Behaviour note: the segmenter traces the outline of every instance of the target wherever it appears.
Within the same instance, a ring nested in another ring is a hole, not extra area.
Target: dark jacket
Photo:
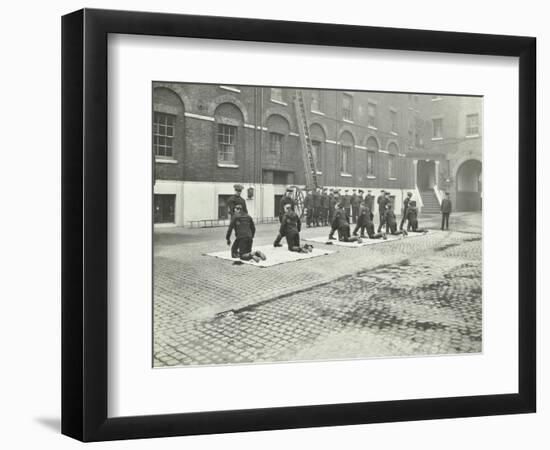
[[[304,199],[304,208],[308,209],[313,208],[313,196],[314,195],[307,193]]]
[[[407,196],[403,201],[403,215],[405,215],[407,214],[408,206],[409,208],[410,197]]]
[[[337,229],[343,226],[349,226],[349,216],[346,210],[342,208],[338,208],[336,211],[333,221],[332,226],[333,229]]]
[[[441,212],[444,213],[451,213],[452,211],[452,203],[450,199],[445,198],[445,199],[442,200],[441,207]]]
[[[301,230],[301,221],[299,216],[292,210],[284,214],[280,229],[280,234],[284,236],[292,232],[297,232],[298,234]]]
[[[342,197],[343,207],[345,208],[349,208],[351,203],[351,196],[346,194]]]
[[[390,209],[388,209],[385,214],[386,223],[390,226],[391,226],[394,224],[396,224],[396,217],[394,211]]]
[[[329,208],[330,206],[330,198],[328,194],[327,193],[323,193],[321,197],[321,207],[325,208]]]
[[[315,208],[319,208],[321,205],[321,194],[317,192],[314,192],[313,195],[313,207]]]
[[[231,236],[233,230],[235,230],[235,234],[237,239],[247,237],[254,238],[255,233],[256,229],[252,218],[246,213],[243,213],[238,215],[234,215],[229,225],[226,235],[226,240],[229,240]]]
[[[374,202],[374,196],[368,194],[365,198],[365,204],[371,211],[373,210]]]
[[[244,213],[248,213],[247,209],[246,202],[241,196],[233,195],[228,198],[227,203],[227,207],[230,214],[231,215],[235,214],[234,213],[234,209],[237,204],[241,205]]]
[[[418,215],[418,211],[417,207],[408,206],[407,210],[407,214],[406,217],[409,222],[417,221]]]

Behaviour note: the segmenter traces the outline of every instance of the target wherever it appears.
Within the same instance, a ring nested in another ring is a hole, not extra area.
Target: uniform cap
[[[239,184],[236,184],[233,186],[236,191],[241,191],[243,190],[243,186]]]

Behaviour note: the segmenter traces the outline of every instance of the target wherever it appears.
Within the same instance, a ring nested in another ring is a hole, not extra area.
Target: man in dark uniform
[[[379,213],[379,226],[377,232],[380,233],[385,223],[386,210],[387,200],[386,194],[384,190],[383,191],[382,189],[380,194],[377,198],[378,209]]]
[[[363,190],[359,189],[356,193],[356,189],[353,189],[353,192],[351,200],[352,212],[353,222],[357,224],[357,220],[359,213],[359,209],[363,199]]]
[[[313,248],[313,246],[309,244],[305,244],[302,248],[300,245],[300,239],[299,234],[301,230],[301,222],[299,216],[291,208],[288,203],[285,207],[285,212],[280,228],[279,234],[284,235],[286,238],[289,251],[304,253],[311,252]]]
[[[395,214],[393,210],[393,204],[389,201],[386,206],[386,210],[385,219],[386,227],[389,228],[389,232],[393,235],[402,235],[405,237],[409,234],[404,230],[397,230],[397,223]]]
[[[337,196],[337,192],[335,190],[331,189],[330,191],[329,200],[328,222],[329,225],[332,224],[335,212],[335,209],[338,202]]]
[[[342,197],[343,207],[346,211],[346,213],[348,216],[348,223],[349,221],[349,217],[351,213],[350,208],[351,210],[351,196],[349,193],[349,189],[345,189],[344,194]]]
[[[318,188],[313,190],[313,222],[315,226],[319,226],[320,213],[321,205],[321,196],[320,189]]]
[[[373,214],[374,208],[374,197],[371,192],[371,190],[369,190],[368,189],[367,194],[365,197],[365,204],[367,208],[371,211],[371,214]]]
[[[449,228],[449,218],[452,211],[452,203],[450,199],[450,193],[446,191],[445,195],[445,199],[442,200],[441,207],[442,219],[441,226],[441,230],[445,230],[444,229],[448,230]]]
[[[365,229],[367,234],[370,239],[377,239],[382,238],[386,239],[386,233],[374,233],[374,225],[372,221],[372,213],[366,205],[364,200],[362,204],[361,203],[357,224],[352,235],[357,236],[357,231],[360,230],[361,232],[360,238],[365,238]]]
[[[323,188],[323,192],[321,196],[321,224],[324,226],[328,225],[328,213],[330,205],[330,200],[327,188]]]
[[[237,204],[241,204],[243,213],[248,213],[247,209],[246,202],[241,196],[241,193],[243,189],[243,186],[239,184],[234,184],[234,194],[228,198],[227,203],[227,208],[231,219],[234,213],[234,209]]]
[[[343,201],[338,206],[335,215],[334,219],[331,225],[331,230],[328,236],[329,240],[335,240],[334,236],[334,232],[338,230],[338,240],[345,242],[354,242],[356,241],[360,243],[362,242],[361,238],[355,236],[351,236],[350,230],[348,209],[344,208]]]
[[[427,229],[418,227],[418,210],[416,206],[416,201],[412,200],[409,203],[407,211],[407,219],[409,226],[410,224],[411,229],[410,231],[417,233],[427,233],[428,231]]]
[[[406,197],[403,201],[403,213],[399,229],[402,231],[405,220],[407,220],[407,214],[409,203],[411,200],[412,196],[412,192],[407,192],[407,196]],[[410,230],[410,223],[408,223],[407,227],[407,231]]]
[[[227,202],[227,206],[229,214],[229,218],[232,219],[234,215],[235,207],[240,204],[243,213],[248,213],[247,209],[246,202],[241,196],[241,193],[243,189],[243,186],[239,184],[234,184],[234,194],[228,198]],[[237,257],[238,255],[237,241],[236,239],[231,248],[232,257]]]
[[[306,215],[306,224],[308,228],[311,226],[313,219],[313,194],[311,190],[308,190],[306,195],[304,199],[304,207]]]
[[[291,188],[287,188],[284,196],[281,198],[279,208],[279,219],[280,223],[282,223],[286,205],[290,205],[290,209],[294,210],[295,206],[295,203],[292,197],[293,190]],[[279,233],[276,238],[273,244],[274,247],[278,247],[282,246],[280,242],[283,236]]]
[[[245,212],[240,204],[236,204],[234,210],[234,214],[229,225],[226,235],[226,239],[227,245],[231,245],[231,235],[234,229],[236,238],[233,245],[237,247],[237,254],[233,255],[233,246],[232,249],[232,257],[234,258],[238,257],[243,260],[247,261],[252,259],[256,262],[267,259],[261,251],[253,251],[252,248],[253,240],[256,229],[252,218]]]

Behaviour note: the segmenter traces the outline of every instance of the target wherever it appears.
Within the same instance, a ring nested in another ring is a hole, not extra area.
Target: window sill
[[[288,103],[278,100],[274,99],[270,99],[271,102],[284,106],[288,106]]]
[[[344,120],[342,121],[350,124],[354,124],[355,122],[353,120],[344,118],[341,120]]]
[[[398,179],[394,177],[388,177],[388,180],[395,181]]]
[[[315,110],[311,110],[311,113],[323,116],[327,115],[323,112]]]
[[[241,91],[240,89],[229,86],[223,85],[218,86],[222,89],[238,93],[241,93]]]
[[[324,173],[321,171],[316,171],[316,175],[321,175]]]
[[[431,141],[439,141],[443,140],[443,137],[435,137],[431,138]]]
[[[431,100],[432,102],[441,101],[442,99],[442,97],[435,97],[437,98],[432,98]]]
[[[367,179],[376,179],[376,176],[372,175],[367,175]]]
[[[478,138],[481,136],[478,134],[474,134],[476,135],[466,135],[465,138],[468,139],[474,138]]]
[[[217,165],[217,167],[224,168],[239,168],[239,165],[235,164],[223,163],[218,162]]]
[[[393,131],[390,131],[390,134],[394,136],[398,136],[398,133]]]
[[[381,153],[389,154],[389,151],[380,149],[379,148],[378,152]]]
[[[352,174],[343,172],[341,172],[340,175],[342,177],[346,177],[351,178],[352,176]]]
[[[378,129],[377,127],[370,125],[368,125],[368,129],[374,130],[377,131]]]
[[[155,163],[164,164],[177,164],[178,162],[178,161],[174,159],[170,159],[160,158],[156,157],[158,158],[155,158]]]

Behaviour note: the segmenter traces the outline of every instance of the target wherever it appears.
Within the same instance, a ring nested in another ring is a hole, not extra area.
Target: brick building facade
[[[233,192],[233,183],[242,183],[249,211],[256,218],[275,217],[279,198],[287,185],[304,186],[305,179],[301,145],[293,99],[296,89],[153,82],[153,149],[155,156],[155,222],[185,226],[191,221],[226,217],[225,201]],[[319,184],[328,187],[372,189],[375,195],[382,189],[389,190],[399,205],[406,191],[413,191],[420,205],[432,206],[432,195],[438,203],[442,190],[449,190],[462,209],[479,209],[481,170],[481,99],[474,97],[433,96],[390,93],[304,89],[304,95],[313,146],[315,150]]]

